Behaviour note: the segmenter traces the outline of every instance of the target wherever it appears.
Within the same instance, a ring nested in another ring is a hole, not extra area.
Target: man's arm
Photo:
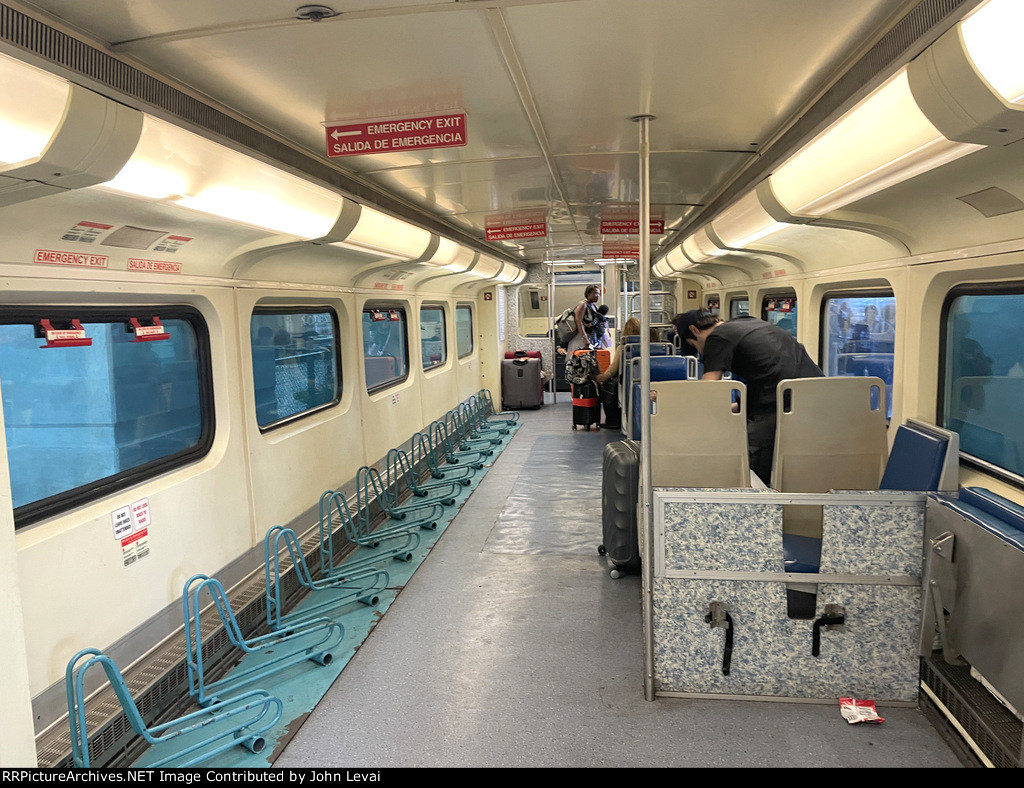
[[[714,380],[718,381],[723,379],[723,375],[722,371],[718,370],[719,371],[707,371],[702,374],[701,380]]]

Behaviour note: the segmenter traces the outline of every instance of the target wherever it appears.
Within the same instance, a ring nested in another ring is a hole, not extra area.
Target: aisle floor
[[[604,444],[623,436],[609,431],[572,431],[569,397],[560,393],[556,404],[521,413],[521,428],[319,704],[273,761],[275,767],[344,767],[364,769],[395,767],[931,767],[962,766],[920,709],[883,708],[883,725],[848,724],[833,704],[758,702],[664,698],[648,701],[644,696],[640,577],[610,578],[608,560],[597,553],[601,537],[601,464]]]

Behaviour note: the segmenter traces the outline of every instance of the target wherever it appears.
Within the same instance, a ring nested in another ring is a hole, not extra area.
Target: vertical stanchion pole
[[[555,305],[554,294],[554,266],[549,262],[548,267],[548,301],[549,331],[551,338],[551,375],[550,388],[552,396],[552,404],[557,404],[557,354],[558,344],[555,332],[555,321],[557,317],[554,312]]]
[[[641,434],[639,484],[639,508],[638,529],[642,567],[642,605],[644,644],[644,682],[645,700],[655,700],[654,687],[653,584],[653,549],[651,460],[650,352],[650,226],[649,125],[654,115],[640,115],[632,118],[639,126],[639,258],[638,262],[641,309],[641,380]]]

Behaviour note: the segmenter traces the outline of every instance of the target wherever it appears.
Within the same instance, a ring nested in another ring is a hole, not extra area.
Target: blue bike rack
[[[416,432],[411,441],[410,456],[414,467],[418,467],[417,464],[426,466],[431,477],[435,479],[443,479],[458,480],[465,485],[469,484],[476,470],[473,466],[461,465],[446,465],[442,467],[441,462],[444,457],[443,447],[434,445],[429,432]]]
[[[328,490],[321,495],[319,505],[320,568],[321,576],[344,579],[391,558],[402,561],[410,561],[420,542],[419,532],[402,530],[395,534],[382,533],[380,529],[371,532],[363,528],[364,522],[362,518],[354,519],[351,515],[346,498],[342,492]],[[334,559],[334,531],[336,525],[340,526],[347,541],[358,546],[367,548],[374,553],[356,558],[348,557],[337,564]]]
[[[344,638],[344,627],[339,623],[324,618],[307,621],[284,632],[274,632],[248,639],[243,636],[222,585],[218,580],[197,573],[185,583],[182,599],[186,642],[186,661],[190,693],[200,705],[206,706],[220,702],[214,693],[229,691],[269,677],[285,668],[309,659],[321,665],[329,665],[333,657],[331,652]],[[230,642],[246,654],[275,655],[254,666],[241,670],[237,669],[224,678],[216,681],[207,681],[202,639],[200,595],[204,590],[208,592],[220,617]]]
[[[464,465],[477,469],[482,468],[486,457],[492,455],[493,451],[489,449],[480,451],[464,451],[457,449],[456,438],[446,419],[440,419],[430,423],[429,432],[433,444],[440,448],[447,463]]]
[[[405,451],[393,447],[388,453],[386,459],[386,485],[392,498],[396,498],[402,484],[415,496],[438,501],[444,505],[452,505],[462,486],[470,484],[470,478],[442,481],[427,482],[420,480],[411,459]]]
[[[188,768],[236,746],[242,746],[254,753],[260,753],[265,747],[264,734],[274,726],[281,717],[283,708],[281,700],[263,690],[256,690],[209,704],[205,708],[160,725],[147,727],[119,669],[112,660],[97,649],[84,649],[71,658],[66,669],[66,685],[73,764],[79,768],[91,768],[83,682],[84,674],[94,666],[101,666],[133,730],[151,745],[158,745],[180,737],[198,738],[204,728],[216,727],[205,732],[203,737],[149,765],[153,768],[168,766]],[[233,719],[228,727],[219,724]]]
[[[456,442],[458,450],[484,450],[488,455],[493,454],[494,447],[502,443],[502,438],[484,434],[480,435],[474,434],[474,429],[469,414],[459,407],[448,412],[445,417],[452,434],[456,436]]]
[[[372,531],[373,534],[391,535],[420,528],[430,530],[437,529],[437,520],[444,511],[444,507],[438,502],[421,502],[399,505],[387,488],[378,470],[368,466],[361,466],[357,472],[357,517],[360,522],[360,528],[365,533],[371,533],[371,501],[375,499],[384,513],[392,520],[402,521],[401,525],[384,525]]]
[[[369,568],[356,572],[350,571],[344,578],[332,577],[313,579],[307,565],[295,532],[282,526],[273,526],[265,535],[265,572],[268,627],[276,631],[304,626],[312,620],[321,618],[320,613],[356,601],[372,607],[379,603],[379,592],[385,590],[390,582],[390,575],[384,570]],[[281,587],[282,573],[282,543],[300,584],[311,591],[331,590],[346,593],[330,594],[331,598],[303,608],[301,613],[285,614]]]
[[[484,405],[485,414],[488,419],[493,422],[498,421],[505,421],[513,423],[519,420],[520,415],[517,411],[499,412],[495,407],[489,389],[482,389],[474,396]]]

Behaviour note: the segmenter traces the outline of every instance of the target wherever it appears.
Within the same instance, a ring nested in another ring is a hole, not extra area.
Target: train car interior
[[[0,0],[0,514],[0,769],[359,769],[363,780],[390,768],[1016,768],[1024,762],[1024,173],[1024,2],[1015,0],[346,0],[309,4],[279,0]],[[724,363],[701,343],[723,325],[753,327],[779,347],[802,349],[821,376],[783,375],[741,364],[742,340]]]

